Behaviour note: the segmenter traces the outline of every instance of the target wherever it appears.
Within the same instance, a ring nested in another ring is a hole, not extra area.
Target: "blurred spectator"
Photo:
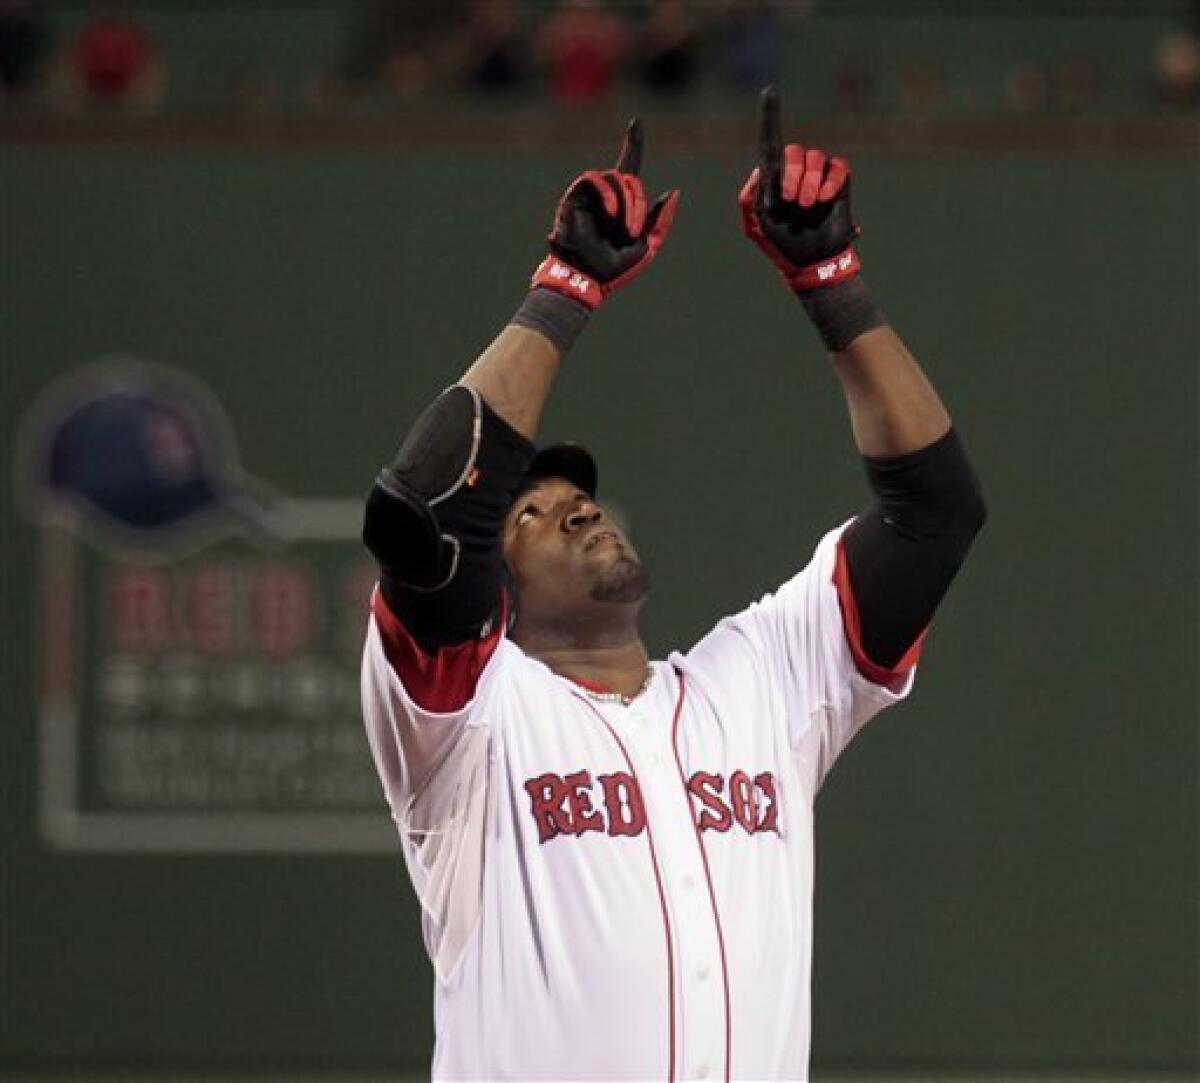
[[[129,16],[113,11],[104,11],[83,25],[60,59],[57,82],[60,102],[69,108],[93,105],[152,111],[161,103],[165,86],[166,70],[159,48],[147,32]]]
[[[720,36],[728,77],[734,89],[756,91],[769,83],[777,82],[781,73],[784,31],[775,0],[731,0],[729,9],[720,29]]]
[[[621,19],[603,6],[601,0],[563,0],[538,31],[536,41],[538,54],[547,65],[551,97],[560,104],[576,106],[592,104],[603,100],[613,88],[619,67],[629,48],[629,35]]]
[[[637,49],[641,79],[648,88],[659,93],[672,94],[684,91],[694,83],[697,74],[699,61],[699,35],[684,0],[654,0],[649,16],[639,31]]]
[[[530,65],[530,51],[520,23],[520,17],[513,0],[474,0],[456,64],[462,80],[469,86],[486,91],[505,91],[518,88],[527,81]]]
[[[363,0],[352,40],[339,70],[323,78],[313,94],[313,103],[320,107],[339,106],[381,90],[397,99],[408,100],[418,97],[444,79],[451,65],[450,50],[451,35],[462,26],[467,0]]]
[[[1188,107],[1200,104],[1200,34],[1179,30],[1164,37],[1158,47],[1155,66],[1155,80],[1158,94],[1161,100],[1168,105]]]
[[[15,98],[27,93],[35,84],[48,49],[50,37],[45,22],[41,4],[30,0],[0,0],[0,96]]]

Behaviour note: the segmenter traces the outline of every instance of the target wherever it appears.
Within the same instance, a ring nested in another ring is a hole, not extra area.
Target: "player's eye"
[[[518,513],[514,524],[519,527],[524,525],[533,518],[537,516],[540,512],[536,505],[530,504],[526,504]]]

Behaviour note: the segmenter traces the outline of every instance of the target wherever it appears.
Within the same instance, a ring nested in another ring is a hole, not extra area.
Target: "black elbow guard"
[[[443,536],[428,504],[415,491],[389,477],[386,470],[381,472],[368,496],[362,536],[364,542],[381,566],[393,574],[402,585],[425,590],[436,590],[453,577],[459,551],[455,540]]]
[[[499,533],[511,499],[534,454],[534,446],[491,410],[475,390],[457,384],[443,392],[416,420],[392,464],[381,471],[368,497],[362,539],[384,569],[401,585],[423,592],[441,591],[454,580],[465,561],[500,564]]]

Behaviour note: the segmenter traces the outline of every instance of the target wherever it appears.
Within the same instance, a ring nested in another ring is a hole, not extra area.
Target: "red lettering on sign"
[[[305,571],[292,565],[277,563],[266,566],[258,572],[253,583],[251,608],[256,639],[262,652],[275,661],[298,655],[310,646],[314,635],[316,618],[316,603],[312,581]]]
[[[232,568],[222,564],[207,564],[196,569],[190,577],[187,588],[187,611],[190,639],[193,646],[200,653],[211,656],[228,655],[234,647],[236,627],[236,587]]]
[[[124,568],[115,574],[110,585],[108,618],[110,638],[115,650],[136,653],[154,653],[170,648],[172,639],[170,579],[166,570],[146,568]]]

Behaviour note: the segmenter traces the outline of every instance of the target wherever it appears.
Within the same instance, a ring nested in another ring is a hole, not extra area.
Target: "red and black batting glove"
[[[761,98],[760,165],[752,171],[739,196],[743,230],[774,263],[791,289],[801,294],[840,282],[859,274],[860,264],[852,243],[861,232],[852,220],[850,202],[850,171],[846,162],[823,151],[795,144],[781,145],[779,96],[774,87],[767,87]]]
[[[639,117],[629,123],[615,168],[603,171],[589,170],[575,179],[560,200],[548,239],[551,252],[534,273],[531,284],[558,292],[594,310],[612,293],[642,272],[651,263],[670,229],[681,192],[677,189],[660,195],[649,207],[639,173],[642,158],[643,132]]]

